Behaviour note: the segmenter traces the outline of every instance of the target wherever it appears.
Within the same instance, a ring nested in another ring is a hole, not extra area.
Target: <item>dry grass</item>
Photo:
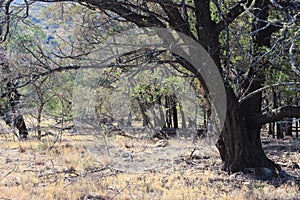
[[[97,145],[98,141],[92,136],[75,136],[64,136],[63,141],[54,145],[48,140],[41,141],[33,140],[18,142],[2,137],[0,141],[0,199],[85,199],[101,199],[155,199],[277,199],[299,199],[299,187],[291,181],[277,187],[259,180],[243,178],[239,176],[228,175],[219,170],[220,164],[219,158],[213,153],[210,158],[191,163],[186,159],[190,152],[190,147],[186,150],[172,167],[166,164],[166,168],[157,168],[147,171],[130,172],[116,168],[113,164],[113,149],[123,149],[139,156],[146,152],[148,156],[160,150],[164,150],[164,147],[155,147],[153,141],[132,139],[121,137],[113,137],[109,139],[111,158],[107,155],[90,151],[88,147],[92,145]],[[170,140],[169,146],[178,148],[183,146],[183,141]]]

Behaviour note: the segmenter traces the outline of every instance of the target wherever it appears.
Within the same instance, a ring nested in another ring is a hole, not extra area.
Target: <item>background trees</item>
[[[299,16],[298,11],[299,3],[295,1],[269,1],[265,0],[247,1],[184,1],[91,1],[87,0],[79,3],[85,7],[78,7],[74,4],[54,4],[55,11],[48,12],[44,15],[67,24],[64,31],[72,31],[77,35],[64,37],[58,33],[59,42],[51,44],[52,50],[48,52],[45,44],[25,45],[25,49],[32,55],[37,65],[30,71],[31,76],[22,76],[24,83],[56,71],[72,69],[77,69],[91,61],[97,64],[97,53],[94,53],[105,38],[117,31],[121,31],[130,27],[149,27],[168,28],[183,33],[192,38],[204,47],[213,59],[223,77],[227,98],[227,109],[225,125],[217,144],[226,171],[235,172],[247,167],[267,167],[273,169],[281,169],[266,157],[261,147],[260,132],[261,125],[274,122],[286,118],[299,117],[299,107],[294,105],[299,101],[293,93],[284,94],[290,103],[283,107],[277,98],[271,98],[269,94],[260,89],[276,82],[295,82],[288,85],[297,85],[299,75],[297,50],[299,45]],[[133,58],[141,54],[153,63],[160,63],[197,78],[202,89],[203,100],[206,106],[208,118],[212,123],[211,108],[211,94],[197,69],[180,56],[169,54],[172,58],[172,63],[164,62],[160,52],[146,51],[139,54],[135,52],[126,57],[112,61],[113,66],[124,73],[131,69]],[[11,27],[12,15],[9,11],[14,6],[11,1],[3,1],[3,9],[5,14],[4,27]],[[17,7],[20,12],[16,16],[20,19],[28,14],[28,4],[24,3],[24,9]],[[119,78],[110,70],[110,85]],[[80,26],[70,26],[70,20],[77,20]],[[273,89],[273,97],[279,93],[280,88],[269,87]],[[10,29],[6,28],[3,34],[3,39],[7,38]],[[59,0],[53,2],[64,2]]]

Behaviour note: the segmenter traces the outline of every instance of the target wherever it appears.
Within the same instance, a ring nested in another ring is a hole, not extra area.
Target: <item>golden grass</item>
[[[52,141],[43,141],[31,140],[23,142],[15,142],[12,140],[0,140],[0,198],[9,199],[79,199],[87,195],[101,196],[110,199],[175,199],[235,199],[239,200],[244,199],[297,199],[299,191],[296,185],[288,184],[284,184],[277,188],[264,182],[249,180],[237,184],[235,180],[229,180],[227,175],[221,172],[208,169],[201,170],[192,168],[183,168],[178,167],[175,171],[168,170],[138,173],[130,173],[120,172],[110,166],[109,160],[100,163],[99,158],[103,155],[96,155],[87,149],[86,144],[95,142],[92,136],[64,136],[64,140],[53,145]],[[118,146],[120,148],[129,148],[133,151],[141,151],[145,146],[154,145],[149,141],[138,141],[134,139],[114,137],[110,139],[109,144]],[[174,141],[170,141],[170,145],[180,145]]]

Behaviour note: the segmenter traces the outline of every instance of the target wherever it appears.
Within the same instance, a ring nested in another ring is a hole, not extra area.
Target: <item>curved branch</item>
[[[117,2],[110,2],[104,1],[106,2],[90,0],[86,0],[85,2],[97,7],[100,8],[112,11],[125,19],[135,24],[140,27],[156,27],[165,28],[165,26],[157,17],[150,13],[149,12],[147,16],[146,15],[142,15],[135,12],[131,9],[130,8],[125,6],[121,3]]]
[[[167,20],[174,30],[181,32],[195,39],[195,37],[191,32],[189,24],[188,19],[184,19],[184,18],[176,6],[172,5],[170,1],[169,0],[167,1],[163,1],[159,3],[162,8],[167,15],[168,16],[168,20]]]

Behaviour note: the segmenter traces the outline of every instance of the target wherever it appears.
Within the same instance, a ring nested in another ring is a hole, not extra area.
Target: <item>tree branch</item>
[[[194,1],[195,10],[196,22],[196,29],[198,33],[198,39],[201,38],[202,32],[203,31],[209,30],[210,27],[207,26],[211,26],[213,22],[211,18],[210,5],[209,6],[210,1],[208,0],[200,0],[198,1]]]
[[[165,28],[165,26],[157,17],[150,13],[149,12],[147,16],[145,15],[138,14],[128,7],[124,6],[123,3],[112,1],[113,2],[104,1],[86,0],[85,2],[97,7],[100,8],[112,11],[120,16],[133,23],[140,27],[156,27]]]
[[[47,3],[56,2],[76,2],[81,4],[86,2],[89,6],[93,6],[100,9],[101,10],[107,10],[117,14],[127,20],[135,24],[140,27],[156,27],[165,28],[165,26],[163,22],[154,15],[154,13],[148,12],[147,11],[147,15],[143,15],[138,13],[139,12],[134,12],[134,9],[130,9],[131,7],[130,5],[126,4],[126,1],[118,1],[96,0],[46,0],[38,0],[36,1],[43,2],[49,2]]]
[[[298,9],[300,6],[300,2],[298,1],[294,1],[280,0],[278,1],[274,0],[270,0],[270,3],[275,7],[281,10],[284,10],[286,8],[294,9]]]
[[[171,4],[170,0],[166,0],[168,1],[163,1],[160,3],[159,3],[162,8],[167,15],[169,19],[168,20],[169,23],[174,30],[181,32],[195,39],[194,35],[191,33],[189,24],[188,19],[185,20],[181,14],[178,9],[175,5]]]
[[[255,95],[269,88],[271,88],[279,86],[285,86],[296,85],[300,85],[300,82],[285,82],[281,83],[277,83],[270,85],[265,86],[256,90],[252,92],[251,92],[245,96],[243,96],[239,99],[239,103],[241,103]]]
[[[229,24],[232,22],[242,13],[248,8],[250,7],[253,2],[253,0],[243,0],[239,3],[238,3],[233,7],[229,10],[225,16],[225,19],[224,19],[217,23],[217,31],[220,32]]]
[[[256,116],[253,117],[253,119],[257,118],[259,123],[262,124],[264,124],[279,121],[285,118],[300,118],[300,106],[286,106],[278,108],[272,110],[268,112],[265,112]]]

